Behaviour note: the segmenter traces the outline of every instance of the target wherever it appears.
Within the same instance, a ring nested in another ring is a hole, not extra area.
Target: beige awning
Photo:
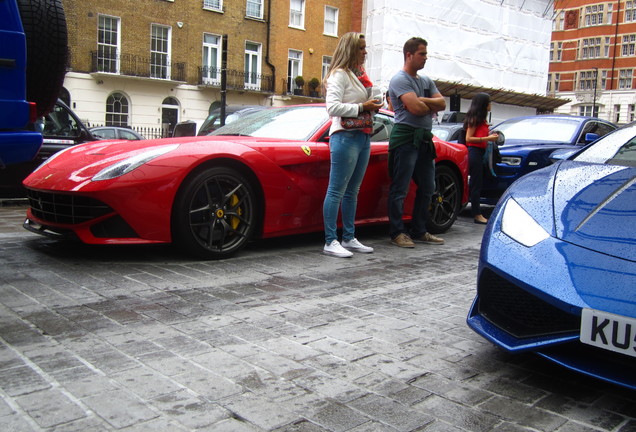
[[[468,85],[459,83],[453,83],[435,79],[435,83],[442,96],[449,97],[455,94],[459,94],[462,99],[472,99],[474,95],[480,92],[484,92],[489,94],[492,101],[501,104],[506,104],[534,108],[540,111],[552,111],[560,106],[570,102],[570,99],[564,99],[534,94],[523,93],[500,89],[496,89],[472,85]]]

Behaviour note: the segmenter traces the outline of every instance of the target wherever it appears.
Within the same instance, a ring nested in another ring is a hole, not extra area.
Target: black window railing
[[[253,91],[274,93],[274,84],[273,77],[269,75],[250,73],[238,70],[228,69],[226,72],[226,85],[228,89],[244,91]],[[198,85],[205,85],[215,87],[221,87],[221,68],[207,67],[198,67],[199,78],[198,79]]]
[[[91,72],[112,73],[126,76],[143,77],[186,82],[186,63],[180,62],[175,63],[173,62],[163,61],[159,64],[149,58],[145,58],[137,55],[125,54],[114,56],[104,57],[102,53],[94,50],[91,54]]]

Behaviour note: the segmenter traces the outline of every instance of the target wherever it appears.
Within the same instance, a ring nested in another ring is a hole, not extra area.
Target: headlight
[[[502,222],[502,232],[509,236],[514,240],[528,247],[531,247],[548,238],[549,234],[513,199],[509,199],[506,203],[503,211]]]
[[[103,169],[91,179],[94,181],[98,181],[116,178],[125,174],[131,171],[155,158],[174,150],[180,146],[177,144],[154,148],[136,155]]]
[[[516,157],[502,156],[501,161],[502,164],[504,164],[512,166],[517,166],[521,165],[522,158],[518,157]]]

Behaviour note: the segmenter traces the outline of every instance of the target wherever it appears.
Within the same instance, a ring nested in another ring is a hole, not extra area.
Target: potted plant
[[[303,95],[303,87],[305,83],[304,79],[302,76],[298,76],[294,78],[294,81],[296,86],[294,90],[294,94],[297,95]]]
[[[308,85],[310,89],[310,96],[313,97],[318,97],[319,95],[317,89],[320,85],[320,81],[315,77],[313,79],[312,77],[308,83]]]

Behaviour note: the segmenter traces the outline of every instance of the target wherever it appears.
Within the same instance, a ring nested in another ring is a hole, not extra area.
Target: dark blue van
[[[43,140],[41,132],[37,126],[37,120],[52,111],[63,83],[68,55],[66,22],[61,0],[0,0],[0,170],[8,165],[32,160],[38,152]]]

